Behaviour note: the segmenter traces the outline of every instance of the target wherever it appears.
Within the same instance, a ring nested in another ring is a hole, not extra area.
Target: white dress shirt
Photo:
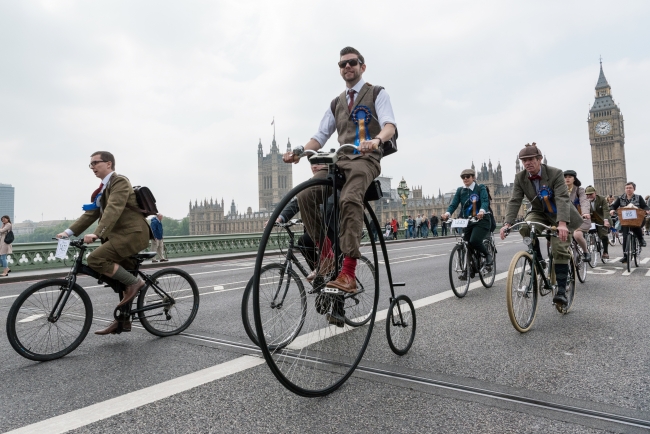
[[[102,184],[103,184],[101,189],[98,195],[102,193],[105,189],[110,179],[114,172],[115,171],[111,172],[104,178],[103,177]],[[68,236],[69,237],[76,234],[74,234],[69,228],[64,231]]]
[[[382,129],[389,122],[397,127],[389,95],[383,88],[379,93],[374,104],[376,111],[373,116],[380,124]],[[317,132],[312,138],[318,142],[323,147],[327,141],[336,130],[335,118],[329,106],[321,121]],[[362,79],[351,89],[355,91],[355,102],[359,92],[366,82]],[[346,96],[346,100],[349,104],[350,98],[347,86],[345,90]]]

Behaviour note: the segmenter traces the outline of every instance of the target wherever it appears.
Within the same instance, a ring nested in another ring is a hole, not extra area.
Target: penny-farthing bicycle
[[[331,245],[336,259],[330,273],[309,282],[295,273],[279,271],[272,273],[265,272],[271,263],[286,263],[286,251],[289,241],[284,229],[276,225],[267,225],[260,243],[254,271],[253,288],[253,309],[256,332],[261,350],[274,375],[286,388],[299,395],[307,397],[324,396],[334,391],[346,381],[362,359],[374,327],[379,297],[379,266],[377,245],[373,236],[362,238],[361,254],[372,262],[373,276],[363,286],[357,285],[357,293],[351,294],[324,287],[326,283],[337,276],[342,266],[339,237],[341,227],[339,213],[339,191],[344,182],[336,165],[339,152],[355,145],[343,145],[335,152],[293,151],[297,158],[309,154],[310,164],[328,164],[328,177],[324,179],[311,179],[292,189],[277,205],[269,220],[274,222],[288,203],[299,194],[310,194],[320,205],[320,224],[310,235],[317,246]],[[385,312],[387,337],[391,349],[398,355],[406,354],[411,346],[415,335],[416,323],[415,311],[412,301],[405,295],[395,296],[394,287],[406,284],[393,282],[383,233],[377,233],[391,293],[389,310]],[[380,199],[377,183],[372,183],[364,200],[364,218],[365,234],[371,234],[371,221],[377,229],[380,225],[368,201]],[[335,321],[343,316],[346,321]]]

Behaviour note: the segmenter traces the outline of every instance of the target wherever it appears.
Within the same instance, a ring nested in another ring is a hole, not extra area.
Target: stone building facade
[[[261,140],[258,145],[258,177],[259,211],[272,211],[282,198],[293,186],[292,177],[292,164],[287,164],[282,161],[282,154],[279,150],[274,135],[271,146],[270,153],[264,156]],[[289,140],[286,148],[289,152],[292,148]]]
[[[588,130],[591,149],[594,185],[599,195],[605,196],[611,194],[616,196],[623,194],[627,177],[626,173],[624,120],[622,113],[612,97],[610,86],[605,78],[601,61],[599,78],[595,88],[595,101],[588,115]]]

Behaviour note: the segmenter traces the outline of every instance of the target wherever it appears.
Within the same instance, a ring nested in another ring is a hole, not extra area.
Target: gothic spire
[[[598,81],[595,88],[596,90],[610,87],[604,74],[602,66],[602,59],[601,57],[600,64],[600,72],[599,76]]]

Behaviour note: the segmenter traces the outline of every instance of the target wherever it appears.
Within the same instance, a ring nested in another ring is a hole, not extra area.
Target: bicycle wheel
[[[346,296],[344,308],[346,312],[355,312],[361,314],[359,317],[353,318],[348,314],[345,315],[345,321],[349,326],[356,327],[366,324],[370,319],[373,308],[374,294],[379,292],[378,284],[378,280],[375,275],[375,268],[370,260],[363,256],[357,260],[357,267],[355,275],[357,285],[358,293],[350,296]]]
[[[576,242],[570,250],[572,254],[573,253],[572,257],[575,264],[576,272],[579,281],[583,284],[586,280],[587,274],[587,262],[584,261],[584,256],[581,248]]]
[[[78,347],[85,338],[91,326],[93,314],[93,308],[89,297],[84,289],[77,284],[73,285],[62,309],[59,318],[55,320],[49,320],[54,308],[65,300],[69,281],[62,279],[50,279],[35,284],[26,289],[15,301],[10,309],[7,319],[6,329],[9,342],[16,352],[25,358],[36,361],[48,361],[63,357]]]
[[[189,274],[182,270],[174,268],[167,268],[158,271],[150,277],[154,285],[147,284],[140,292],[137,301],[138,317],[143,327],[151,334],[162,337],[176,335],[188,328],[196,316],[199,306],[199,290],[194,280]]]
[[[591,259],[588,263],[591,268],[594,268],[598,264],[600,255],[600,250],[596,241],[594,234],[589,234],[587,240],[587,244],[588,252],[590,253]]]
[[[536,273],[533,267],[532,258],[528,252],[524,251],[519,251],[513,258],[509,267],[506,285],[506,293],[508,313],[512,324],[517,331],[524,333],[530,329],[534,321],[536,315],[537,299],[537,290]]]
[[[391,301],[386,320],[386,331],[388,343],[392,351],[396,354],[401,356],[407,353],[411,347],[415,336],[416,328],[416,314],[414,306],[409,297],[405,295],[400,295]]]
[[[634,261],[635,267],[639,268],[639,260],[642,248],[640,243],[637,241],[635,242],[634,257]]]
[[[255,332],[266,361],[274,375],[286,388],[299,395],[308,397],[323,396],[332,392],[342,385],[352,373],[360,361],[367,347],[374,325],[379,294],[377,273],[365,272],[364,268],[369,270],[365,261],[358,261],[356,270],[362,283],[374,279],[373,291],[364,283],[364,291],[359,291],[360,287],[357,281],[356,303],[349,294],[326,291],[324,285],[330,276],[336,277],[341,261],[334,261],[334,273],[327,272],[321,279],[317,278],[307,288],[306,312],[300,332],[296,338],[285,347],[279,345],[295,332],[296,320],[279,315],[267,316],[266,311],[262,268],[270,262],[282,262],[283,252],[288,243],[283,230],[268,224],[260,241],[255,267],[252,291]],[[333,197],[332,181],[325,179],[311,179],[297,186],[284,196],[270,216],[270,221],[275,221],[286,205],[300,193],[301,216],[310,237],[315,243],[320,254],[334,254],[335,258],[340,259],[339,239],[341,226]],[[378,269],[376,245],[372,236],[360,246],[361,255],[371,260],[374,270]],[[367,212],[363,213],[366,232],[371,233]],[[363,323],[363,326],[351,326],[350,323]]]
[[[469,264],[468,251],[464,244],[457,244],[452,250],[449,261],[449,277],[452,290],[458,298],[463,298],[466,294],[468,290],[470,282]]]
[[[632,253],[634,250],[634,245],[635,237],[631,231],[628,232],[627,239],[626,253],[627,255],[627,264],[626,262],[627,272],[630,273],[631,271]]]
[[[484,266],[485,259],[481,258],[480,263],[479,276],[482,283],[485,288],[491,288],[495,280],[496,272],[496,249],[493,242],[490,240],[485,240],[484,242],[488,251],[492,253],[493,259],[493,264],[490,266]]]
[[[280,349],[291,343],[300,332],[305,320],[307,309],[307,298],[304,286],[299,276],[293,269],[289,269],[288,276],[284,267],[277,263],[271,263],[262,267],[260,279],[260,297],[264,299],[262,303],[263,308],[262,315],[264,321],[273,321],[272,316],[282,316],[282,319],[276,321],[295,325],[293,328],[273,330],[269,327],[266,331],[266,340],[275,342],[270,349]],[[242,319],[246,333],[254,344],[259,346],[259,342],[255,331],[252,290],[254,279],[252,276],[247,285],[242,300]],[[282,333],[280,337],[274,336],[273,332]]]
[[[612,246],[614,246],[616,242],[617,234],[615,231],[610,230],[608,237],[609,244]]]

